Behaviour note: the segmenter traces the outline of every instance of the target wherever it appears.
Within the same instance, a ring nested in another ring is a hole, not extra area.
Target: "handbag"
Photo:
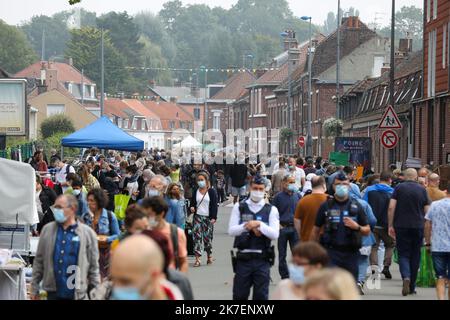
[[[126,215],[126,210],[128,206],[128,204],[131,198],[129,195],[121,194],[118,194],[114,195],[114,203],[115,205],[114,209],[114,213],[116,216],[118,220],[124,220]]]
[[[428,288],[434,287],[436,283],[436,280],[432,258],[430,253],[426,247],[421,247],[421,255],[419,272],[418,274],[416,283],[417,287]]]
[[[197,211],[199,206],[200,206],[204,199],[206,195],[207,193],[208,195],[209,190],[209,188],[206,193],[203,196],[201,200],[197,205],[195,209],[195,212],[188,215],[186,219],[186,223],[192,225],[193,225],[193,223],[194,215],[195,215]]]

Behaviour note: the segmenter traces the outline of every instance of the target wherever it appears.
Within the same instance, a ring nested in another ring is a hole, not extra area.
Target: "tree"
[[[52,136],[57,133],[64,132],[74,132],[75,128],[73,122],[70,118],[63,114],[56,114],[45,119],[41,124],[41,134],[44,139],[46,139]]]
[[[182,12],[183,10],[183,5],[181,1],[179,0],[173,0],[163,4],[163,8],[159,13],[159,15],[163,21],[165,28],[169,31],[173,31],[173,24],[178,18]]]
[[[412,6],[408,7],[404,6],[400,10],[396,12],[396,22],[395,37],[397,40],[401,38],[410,37],[413,41],[413,50],[419,50],[422,48],[423,42],[422,44],[423,39],[422,35],[423,13],[422,9]],[[385,37],[390,38],[391,34],[391,26],[387,26],[377,31],[380,35]]]
[[[73,58],[74,66],[80,70],[84,69],[87,76],[100,85],[101,77],[100,69],[101,47],[101,30],[90,27],[86,27],[81,29],[75,29],[71,31],[71,38],[68,44],[65,53],[66,58]],[[124,89],[126,82],[129,78],[129,73],[125,66],[125,60],[112,43],[109,32],[104,32],[105,80],[105,92],[116,93]]]
[[[0,37],[1,41],[0,50],[0,67],[11,73],[15,73],[23,69],[38,60],[38,58],[31,47],[24,33],[18,28],[14,26],[10,26],[1,20],[0,21]]]
[[[163,69],[168,67],[166,59],[162,56],[161,48],[157,45],[151,42],[147,37],[143,35],[139,40],[140,43],[143,44],[143,49],[142,62],[144,67],[151,68],[161,68]],[[171,73],[166,70],[143,70],[141,73],[140,78],[145,80],[140,84],[145,86],[151,80],[155,82],[160,85],[172,85],[171,77]]]
[[[42,37],[45,30],[45,46],[44,59],[48,60],[54,57],[63,56],[66,44],[70,37],[70,34],[66,24],[62,19],[57,19],[43,15],[32,17],[31,21],[23,25],[21,28],[25,33],[33,48],[37,55],[41,57],[42,47]]]
[[[126,13],[128,12],[110,12],[97,18],[97,24],[98,28],[102,28],[109,31],[109,35],[114,46],[123,56],[128,64],[132,66],[138,65],[140,61],[140,56],[143,45],[137,41],[140,39],[138,26],[133,22],[133,18]]]

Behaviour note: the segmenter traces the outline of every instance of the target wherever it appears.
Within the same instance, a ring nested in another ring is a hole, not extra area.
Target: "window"
[[[262,113],[262,89],[259,89],[258,92],[258,109],[257,113],[260,114]]]
[[[90,86],[90,97],[93,99],[95,99],[95,86],[91,85],[93,86]]]
[[[220,114],[218,113],[214,113],[213,118],[213,129],[216,130],[220,130]]]
[[[436,69],[436,38],[437,33],[435,29],[434,31],[429,32],[428,39],[428,77],[427,82],[428,84],[427,89],[428,97],[432,97],[435,95],[435,91]]]
[[[64,114],[65,110],[65,106],[60,104],[50,104],[48,105],[47,106],[47,117],[49,117],[58,114]]]
[[[170,121],[169,124],[170,129],[174,129],[175,127],[175,121]]]
[[[144,131],[145,131],[145,126],[146,120],[141,120],[141,130]]]
[[[179,125],[180,129],[184,129],[184,122],[183,121],[179,121]]]
[[[438,4],[438,0],[433,0],[433,20],[436,20],[437,18]]]
[[[448,26],[446,25],[444,25],[443,28],[443,45],[442,62],[442,68],[445,69],[446,67],[446,60],[447,54],[446,56],[447,42],[446,44],[447,38],[447,30]]]
[[[374,58],[374,62],[373,66],[372,75],[373,77],[377,77],[381,76],[381,70],[383,66],[384,61],[384,57],[382,56],[375,56]]]
[[[73,87],[72,83],[68,83],[68,90],[72,95],[73,91]]]
[[[200,118],[200,108],[194,108],[194,116],[195,120],[199,120]]]
[[[128,129],[129,127],[129,119],[125,119],[123,123],[123,128]]]
[[[134,119],[133,122],[133,126],[132,124],[133,130],[137,130],[137,126],[138,128],[137,123],[139,120],[138,119]]]
[[[118,127],[121,128],[123,127],[123,119],[122,118],[118,118]]]
[[[427,22],[430,22],[431,16],[431,0],[427,0],[427,4],[426,8],[427,12],[426,11],[427,17]]]

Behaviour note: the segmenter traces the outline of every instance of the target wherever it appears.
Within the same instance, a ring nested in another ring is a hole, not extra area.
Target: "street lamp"
[[[311,95],[312,85],[312,76],[311,72],[312,66],[312,17],[308,16],[301,16],[301,20],[305,21],[309,21],[309,39],[308,62],[308,110],[307,129],[306,152],[307,156],[312,156],[312,134],[311,129],[312,113],[312,99]]]
[[[205,126],[205,130],[209,129],[208,128],[208,111],[207,98],[208,100],[207,91],[208,87],[207,86],[207,73],[208,71],[204,65],[200,66],[200,70],[204,71],[205,73],[205,100],[204,104],[205,110],[204,109]]]
[[[292,66],[292,52],[291,43],[295,37],[293,31],[287,32],[286,31],[281,33],[280,32],[280,36],[286,39],[288,43],[288,56],[287,60],[288,66],[288,107],[287,105],[288,113],[288,119],[287,123],[292,130],[293,126],[293,119],[292,96],[292,86],[291,82]],[[292,137],[289,137],[288,142],[287,150],[290,155],[292,152],[291,148],[292,146]]]

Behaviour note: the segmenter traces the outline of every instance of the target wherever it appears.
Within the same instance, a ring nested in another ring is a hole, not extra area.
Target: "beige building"
[[[29,99],[28,104],[32,107],[38,110],[37,113],[37,127],[39,132],[41,124],[47,117],[57,114],[62,113],[69,117],[73,122],[76,130],[83,128],[97,119],[97,118],[94,114],[87,110],[75,99],[63,94],[56,89],[54,90],[48,91]]]

